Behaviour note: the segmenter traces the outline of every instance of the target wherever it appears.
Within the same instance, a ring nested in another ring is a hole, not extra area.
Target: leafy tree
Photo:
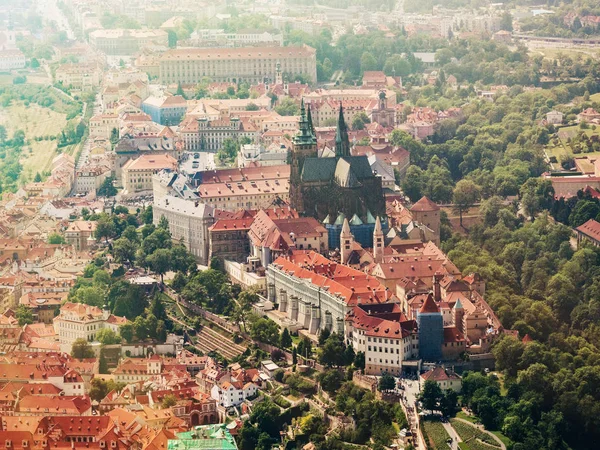
[[[312,355],[312,340],[311,342],[309,338],[303,337],[299,343],[297,347],[297,354],[305,358],[310,358]]]
[[[471,180],[464,179],[457,183],[453,193],[454,210],[459,214],[461,228],[463,225],[463,213],[473,206],[479,199],[480,195],[479,187]]]
[[[279,343],[280,347],[286,349],[292,347],[292,339],[289,332],[287,328],[284,328],[281,334]]]
[[[109,328],[104,328],[99,330],[96,334],[96,340],[104,345],[108,345],[117,344],[121,342],[121,337],[115,332]]]
[[[104,197],[112,197],[117,194],[117,190],[114,186],[114,178],[110,176],[106,177],[100,186],[97,190],[97,195]]]
[[[381,391],[386,391],[395,389],[396,385],[396,383],[394,377],[387,373],[384,373],[379,379],[378,385],[378,389]]]
[[[570,226],[575,228],[581,225],[591,219],[595,219],[600,213],[600,206],[596,202],[582,199],[583,200],[578,201],[571,213],[569,217],[569,222]]]
[[[176,396],[172,394],[168,394],[163,397],[162,403],[161,401],[161,408],[166,409],[176,405],[178,401]]]
[[[99,402],[100,401],[105,398],[108,393],[112,391],[121,391],[125,385],[124,383],[117,383],[112,380],[103,380],[105,379],[94,377],[91,382],[91,387],[89,393],[91,399]]]
[[[318,342],[319,346],[323,346],[326,342],[329,337],[330,337],[331,333],[331,332],[328,328],[324,328],[320,330],[318,338]]]
[[[100,240],[104,238],[108,244],[108,239],[113,237],[116,235],[116,231],[114,223],[109,216],[104,216],[100,218],[97,224],[95,235],[96,239]]]
[[[104,296],[103,291],[99,288],[95,286],[81,286],[75,293],[72,301],[98,307],[103,307],[104,303]]]
[[[158,228],[164,230],[168,232],[169,228],[169,223],[166,217],[163,214],[160,219],[158,224]]]
[[[23,326],[27,324],[34,324],[34,319],[33,314],[30,308],[24,305],[19,305],[15,312],[15,317],[17,318],[19,326]]]
[[[457,411],[458,395],[453,389],[449,389],[444,392],[444,394],[440,401],[440,410],[445,417],[451,417],[455,415]]]
[[[371,123],[368,117],[364,111],[360,113],[355,115],[352,121],[352,129],[355,130],[362,130],[365,128],[365,124]]]
[[[298,104],[292,99],[287,97],[282,100],[279,103],[275,108],[275,111],[282,116],[294,116],[299,115],[300,112]]]
[[[66,244],[66,242],[64,238],[61,234],[57,233],[50,233],[48,237],[48,243],[57,245],[58,244],[62,245]]]
[[[149,266],[155,273],[160,275],[162,284],[163,278],[165,273],[171,269],[172,265],[171,254],[171,250],[167,249],[158,249],[146,258],[146,260]]]
[[[277,324],[273,321],[265,318],[260,318],[252,324],[250,334],[253,339],[265,343],[277,345],[279,342],[279,328]]]
[[[328,393],[333,394],[340,388],[344,380],[344,375],[339,371],[335,369],[331,369],[320,373],[317,378],[323,390],[327,391]]]
[[[104,348],[100,348],[99,365],[99,373],[102,374],[108,374],[109,372],[108,368],[108,364],[106,360],[105,351],[104,353]]]
[[[77,359],[82,359],[93,358],[95,355],[93,350],[91,346],[87,341],[87,339],[79,338],[74,341],[72,345],[71,356]]]
[[[366,362],[365,360],[365,356],[364,352],[357,352],[355,356],[353,364],[355,368],[364,371]]]
[[[424,409],[432,411],[438,410],[441,401],[443,397],[443,393],[439,385],[435,381],[431,380],[427,380],[424,385],[421,394],[418,396],[423,404]]]
[[[134,328],[132,324],[128,323],[120,326],[119,331],[120,335],[126,342],[131,343],[135,334]]]
[[[142,210],[140,214],[140,219],[141,219],[143,223],[147,225],[152,224],[153,220],[153,209],[152,205],[149,205]]]
[[[186,284],[187,284],[188,280],[184,273],[180,271],[178,271],[175,275],[171,283],[171,285],[172,289],[179,293],[181,293],[181,291]]]
[[[133,266],[135,260],[138,247],[136,243],[125,237],[121,237],[113,242],[112,252],[114,257],[116,261],[122,263],[126,262]]]
[[[346,347],[343,340],[343,337],[334,332],[333,334],[327,338],[324,345],[319,348],[318,353],[318,359],[320,363],[329,367],[336,366],[343,366],[351,363],[354,358],[352,354],[352,359],[348,361],[347,358]]]

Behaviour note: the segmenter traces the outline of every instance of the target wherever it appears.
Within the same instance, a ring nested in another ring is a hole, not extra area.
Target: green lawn
[[[441,422],[437,421],[425,421],[425,420],[421,422],[422,429],[425,435],[425,438],[428,443],[430,448],[437,450],[447,449],[448,447],[447,441],[450,437],[444,428]]]
[[[506,436],[499,431],[489,431],[493,434],[499,438],[507,447],[508,448],[511,444],[512,446],[512,441]]]
[[[476,423],[477,422],[477,418],[476,417],[471,415],[467,415],[464,411],[459,411],[456,416],[458,418],[460,418],[468,421],[472,423]]]

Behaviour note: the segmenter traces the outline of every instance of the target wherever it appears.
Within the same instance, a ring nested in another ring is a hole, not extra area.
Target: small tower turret
[[[373,256],[376,262],[380,262],[383,260],[384,248],[384,235],[382,229],[380,218],[381,217],[377,216],[373,236]]]
[[[340,236],[340,247],[341,261],[343,265],[349,258],[352,247],[352,244],[354,239],[350,229],[349,223],[347,218],[344,218],[344,222],[342,228]]]

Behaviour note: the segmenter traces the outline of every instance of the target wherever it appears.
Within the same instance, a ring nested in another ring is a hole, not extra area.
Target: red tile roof
[[[409,209],[412,211],[422,212],[431,211],[436,211],[440,209],[438,205],[425,196],[424,196]]]
[[[439,308],[435,302],[432,295],[430,295],[432,294],[428,295],[419,312],[422,313],[438,313],[440,312]]]
[[[460,377],[454,373],[449,371],[442,367],[437,367],[421,375],[421,378],[425,380],[432,380],[437,382],[441,381],[456,380],[460,379]]]
[[[590,219],[582,225],[576,228],[576,231],[585,235],[595,240],[600,241],[600,222],[593,219]]]

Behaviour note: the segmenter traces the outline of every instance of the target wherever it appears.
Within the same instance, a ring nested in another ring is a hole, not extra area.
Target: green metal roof
[[[193,430],[176,434],[177,439],[169,440],[167,446],[167,450],[237,450],[237,446],[234,439],[227,428],[225,424],[218,424],[216,425],[197,426]]]
[[[366,221],[369,224],[374,224],[376,221],[376,219],[375,219],[370,211],[371,210],[367,210]]]
[[[336,219],[336,220],[334,224],[337,225],[343,225],[345,217],[346,216],[342,213],[340,213]]]
[[[354,215],[350,221],[349,224],[352,225],[362,225],[363,223],[361,219],[355,214]]]

